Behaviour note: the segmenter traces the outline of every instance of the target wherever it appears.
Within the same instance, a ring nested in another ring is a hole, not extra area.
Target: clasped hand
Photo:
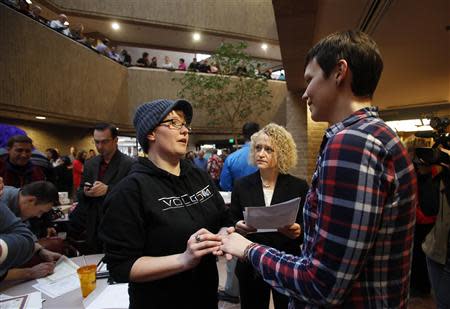
[[[256,229],[245,224],[242,220],[237,222],[235,227],[223,228],[220,230],[218,234],[214,234],[205,229],[201,229],[189,237],[187,249],[184,254],[189,262],[190,267],[194,267],[199,263],[202,256],[212,253],[213,255],[220,256],[225,255],[227,260],[231,260],[232,256],[243,258],[245,248],[252,243],[252,242],[243,236],[256,231]],[[279,228],[278,231],[287,237],[294,239],[299,238],[302,229],[298,223],[293,224]]]

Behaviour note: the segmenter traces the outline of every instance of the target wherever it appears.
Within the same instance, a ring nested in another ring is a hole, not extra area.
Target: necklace
[[[272,186],[269,184],[264,183],[264,179],[263,181],[262,177],[260,177],[262,182],[263,188],[269,188]]]

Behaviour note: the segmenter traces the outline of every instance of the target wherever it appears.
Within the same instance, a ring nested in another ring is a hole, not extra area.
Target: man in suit
[[[93,134],[94,142],[99,155],[89,160],[85,164],[80,187],[77,193],[78,205],[70,216],[72,236],[78,234],[84,230],[86,234],[87,253],[98,253],[102,252],[102,245],[97,236],[97,229],[104,212],[103,205],[103,201],[114,185],[127,175],[134,160],[118,150],[118,132],[116,127],[111,124],[99,124],[95,126]]]

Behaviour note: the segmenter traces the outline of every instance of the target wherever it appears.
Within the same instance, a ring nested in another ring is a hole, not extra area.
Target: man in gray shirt
[[[18,220],[26,221],[31,218],[38,217],[51,210],[52,206],[58,199],[57,189],[52,183],[44,181],[38,181],[24,186],[22,189],[6,186],[3,189],[3,194],[0,198],[0,209],[7,209],[13,213]],[[10,270],[5,278],[7,280],[24,280],[41,278],[53,272],[55,266],[54,262],[60,258],[61,254],[46,249],[38,243],[36,237],[32,234],[33,244],[33,253],[39,255],[44,262],[32,267],[24,268],[15,268]]]
[[[0,207],[0,281],[5,277],[9,269],[27,262],[32,256],[34,252],[34,240],[31,232],[20,219],[15,216],[7,207]],[[3,192],[3,181],[0,176],[0,197]]]

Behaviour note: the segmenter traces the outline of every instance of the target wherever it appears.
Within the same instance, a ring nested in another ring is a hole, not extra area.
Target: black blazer
[[[233,188],[230,209],[231,215],[234,223],[243,219],[243,210],[247,207],[265,207],[263,188],[259,170],[257,172],[237,180]],[[277,180],[272,199],[271,205],[286,201],[298,197],[302,198],[301,203],[296,222],[300,224],[302,228],[302,236],[303,234],[303,206],[307,192],[309,188],[306,181],[288,174],[279,174]],[[271,232],[267,233],[257,233],[246,235],[249,240],[281,250],[291,254],[300,254],[300,245],[303,239],[303,236],[293,240],[278,232]]]
[[[85,164],[80,187],[77,193],[78,204],[71,216],[71,222],[74,227],[78,229],[78,233],[84,229],[87,237],[87,243],[93,253],[98,253],[102,252],[102,246],[98,238],[98,227],[104,213],[103,202],[106,196],[116,184],[128,174],[132,165],[135,161],[133,159],[117,150],[110,162],[102,180],[109,187],[106,195],[101,197],[89,197],[84,194],[82,183],[86,182],[93,183],[98,180],[100,165],[103,159],[100,155],[88,160]]]

